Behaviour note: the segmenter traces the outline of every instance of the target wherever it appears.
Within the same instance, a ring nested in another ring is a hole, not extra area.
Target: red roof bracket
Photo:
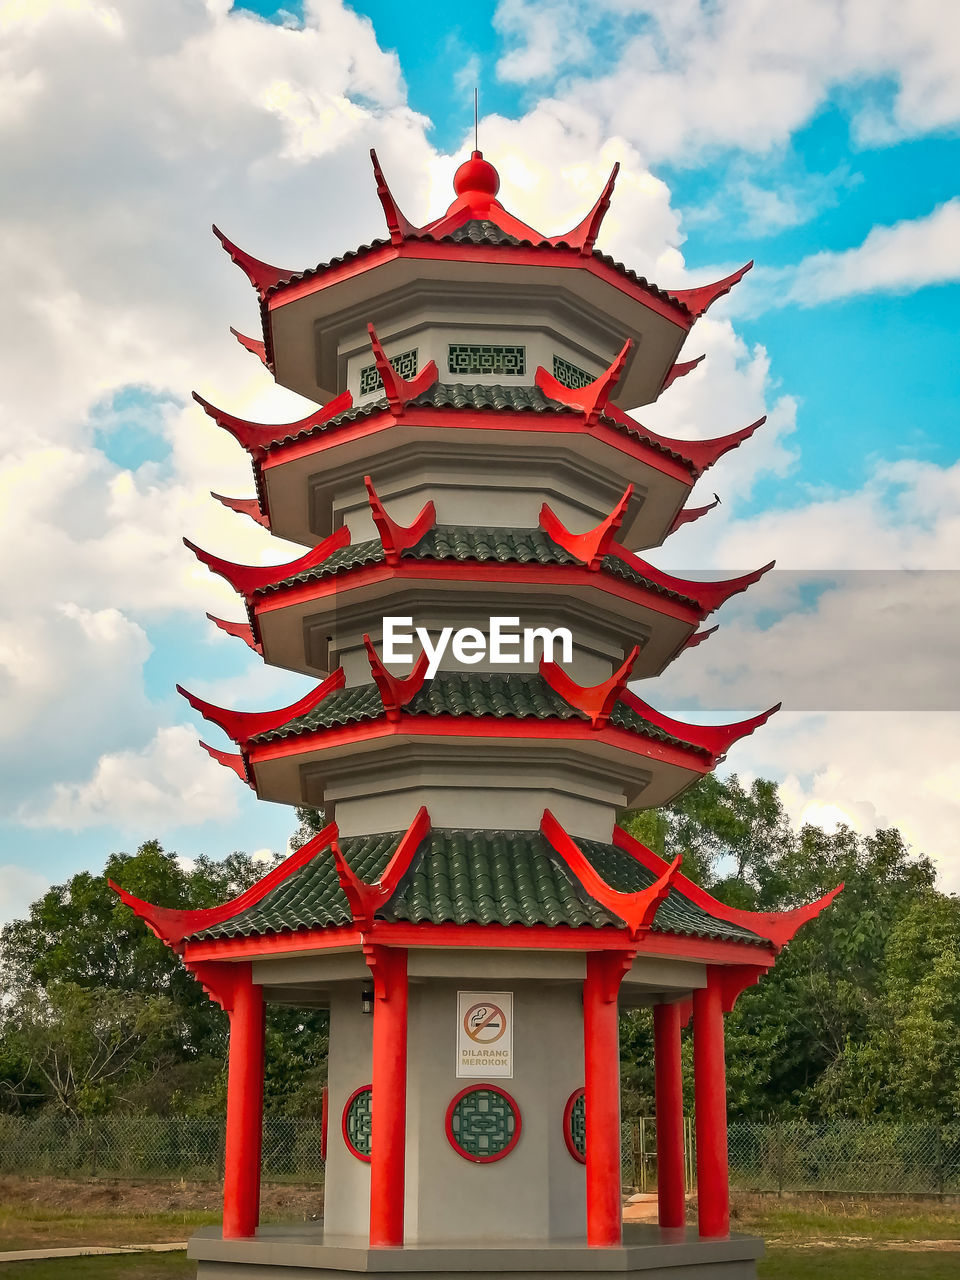
[[[242,754],[222,751],[212,747],[200,739],[199,744],[211,758],[221,765],[232,770],[246,785],[254,789],[254,785],[248,776],[247,771]]]
[[[371,884],[360,879],[349,866],[337,841],[333,842],[331,849],[334,857],[341,886],[347,898],[355,924],[366,931],[373,927],[376,912],[389,901],[409,868],[415,854],[430,830],[430,819],[426,807],[421,806],[377,882]]]
[[[705,358],[705,353],[698,357],[686,362],[674,363],[668,371],[661,388],[661,392],[665,391],[678,379],[685,376],[694,370]]]
[[[781,708],[781,702],[766,711],[740,722],[723,725],[701,725],[679,721],[660,713],[628,689],[624,689],[619,698],[622,702],[659,729],[710,754],[715,764],[722,760],[729,748],[742,738],[750,735]]]
[[[542,505],[539,515],[540,528],[556,543],[591,570],[597,570],[608,552],[625,514],[633,493],[633,485],[629,484],[617,505],[608,517],[592,530],[576,536],[570,532],[546,503]]]
[[[401,526],[388,515],[374,488],[371,477],[367,475],[364,479],[372,515],[382,543],[387,564],[391,566],[398,566],[403,551],[417,545],[420,541],[436,524],[436,509],[433,500],[427,502],[411,526]]]
[[[377,184],[377,194],[383,208],[392,245],[401,245],[406,237],[419,234],[421,230],[410,222],[399,209],[386,181],[375,150],[371,148],[370,155]]]
[[[353,406],[353,399],[351,391],[344,391],[317,410],[303,419],[287,424],[265,424],[252,422],[227,413],[215,407],[197,392],[193,392],[193,398],[216,423],[233,435],[241,446],[256,457],[261,457],[271,445],[289,437],[293,437],[321,426]]]
[[[192,934],[224,922],[256,905],[270,892],[330,845],[337,835],[337,826],[332,822],[298,850],[293,853],[255,884],[234,899],[215,907],[186,910],[160,907],[146,902],[129,893],[113,881],[107,880],[110,887],[147,925],[157,937],[175,950],[181,951],[183,940]]]
[[[224,1012],[231,1013],[234,1009],[238,990],[252,981],[252,966],[250,962],[242,962],[194,961],[185,965],[198,982],[210,1000],[218,1005]]]
[[[748,987],[756,985],[767,970],[766,965],[736,965],[726,966],[712,965],[707,968],[708,982],[719,986],[721,997],[721,1006],[724,1013],[732,1012],[739,997]]]
[[[603,220],[609,208],[620,164],[616,162],[599,197],[591,210],[579,224],[566,234],[550,238],[545,242],[554,247],[566,245],[579,251],[581,256],[588,257],[592,254]]]
[[[403,678],[392,675],[387,669],[380,658],[368,634],[364,634],[363,639],[373,676],[380,692],[387,720],[394,722],[400,718],[401,711],[420,690],[424,684],[429,663],[428,655],[422,651],[409,675]]]
[[[671,291],[671,296],[683,305],[695,319],[704,314],[713,303],[732,289],[754,265],[752,260],[727,277],[715,283],[691,289]]]
[[[593,729],[600,730],[606,725],[613,707],[626,686],[639,653],[639,646],[634,646],[622,665],[607,681],[592,687],[580,686],[556,662],[548,662],[541,658],[539,669],[541,675],[550,688],[567,702],[589,718]]]
[[[589,896],[624,921],[633,939],[650,930],[659,907],[667,895],[681,861],[679,856],[663,871],[659,873],[653,884],[638,892],[624,893],[613,889],[599,874],[549,809],[544,809],[540,829],[541,833]]]
[[[312,711],[330,694],[344,687],[345,679],[343,668],[339,667],[298,701],[286,707],[265,712],[250,712],[231,710],[219,707],[200,698],[178,685],[177,690],[204,718],[218,725],[234,741],[243,746],[256,734],[268,732]]]
[[[203,550],[187,538],[183,539],[184,545],[194,553],[196,557],[214,573],[222,577],[239,593],[248,599],[257,591],[280,582],[293,575],[309,571],[326,561],[337,551],[350,544],[350,530],[344,525],[303,555],[293,561],[278,565],[256,566],[237,564],[215,556]]]
[[[251,625],[246,622],[234,622],[218,618],[208,612],[205,616],[220,629],[227,634],[241,639],[254,651],[262,656],[262,646],[255,639]]]
[[[291,278],[296,273],[291,270],[280,269],[254,257],[238,247],[232,242],[214,225],[212,230],[233,262],[239,266],[254,286],[262,300],[268,291],[276,285]]]
[[[235,328],[231,326],[229,331],[245,349],[259,359],[265,367],[269,367],[267,359],[265,343],[263,340],[252,338],[242,334]]]
[[[791,910],[780,912],[755,912],[722,904],[705,890],[679,873],[676,878],[677,887],[693,902],[714,917],[743,927],[770,941],[779,949],[791,940],[803,925],[818,916],[844,888],[842,883],[816,901]],[[658,874],[666,864],[659,856],[618,826],[614,829],[613,843],[645,865],[650,870]]]
[[[432,359],[413,379],[407,380],[396,372],[385,353],[372,323],[368,323],[367,327],[377,369],[380,375],[384,391],[390,407],[396,416],[402,414],[407,404],[425,391],[437,381],[439,376],[436,363]]]
[[[675,517],[668,530],[667,537],[684,525],[696,521],[720,504],[719,496],[715,493],[713,502],[697,508],[682,508]]]
[[[592,382],[581,388],[572,389],[561,383],[542,366],[538,366],[535,376],[535,383],[547,397],[584,414],[585,424],[589,428],[596,425],[620,379],[633,343],[633,339],[627,339],[617,356],[605,372]]]
[[[708,628],[691,633],[688,637],[683,646],[684,649],[694,648],[706,640],[719,629],[719,624],[712,627]]]
[[[269,529],[270,525],[269,517],[261,511],[259,499],[255,498],[238,498],[228,497],[212,491],[210,496],[230,510],[245,515],[263,527]]]

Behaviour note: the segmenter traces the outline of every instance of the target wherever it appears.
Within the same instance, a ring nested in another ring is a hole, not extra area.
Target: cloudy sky
[[[652,558],[666,568],[743,570],[777,557],[778,571],[760,591],[722,612],[720,631],[643,695],[663,707],[754,709],[784,693],[786,710],[729,756],[731,769],[777,777],[796,820],[900,826],[914,846],[936,858],[945,887],[960,889],[960,682],[956,675],[960,533],[957,324],[960,295],[960,9],[947,0],[522,0],[470,5],[292,0],[286,7],[213,0],[0,0],[0,253],[4,284],[0,482],[4,588],[0,598],[0,919],[13,915],[47,885],[154,835],[186,856],[284,848],[293,813],[254,799],[197,749],[198,722],[172,689],[177,680],[219,704],[267,708],[299,696],[305,681],[268,670],[205,621],[205,610],[238,617],[235,598],[180,545],[182,534],[234,560],[283,561],[294,553],[207,496],[251,491],[246,456],[190,402],[191,390],[251,419],[286,421],[308,411],[232,341],[229,325],[256,333],[255,295],[209,234],[212,220],[258,257],[300,269],[382,233],[367,153],[373,144],[408,215],[424,222],[449,204],[451,173],[470,147],[473,84],[481,89],[481,146],[502,172],[504,204],[548,235],[568,229],[591,204],[614,159],[623,169],[600,245],[666,287],[705,282],[755,256],[755,272],[694,329],[684,354],[708,359],[642,418],[673,435],[715,436],[768,414],[763,431],[709,474],[698,492],[723,504]]]

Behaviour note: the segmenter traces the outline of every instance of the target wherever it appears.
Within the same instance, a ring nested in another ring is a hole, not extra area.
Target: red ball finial
[[[499,189],[500,183],[499,175],[493,165],[483,159],[482,152],[473,151],[471,158],[459,167],[454,178],[454,189],[458,197],[475,193],[488,199],[495,197]]]

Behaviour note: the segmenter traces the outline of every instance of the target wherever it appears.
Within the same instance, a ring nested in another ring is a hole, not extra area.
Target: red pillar
[[[620,1143],[620,1080],[619,1035],[617,996],[621,979],[631,960],[616,952],[587,953],[583,993],[584,1027],[587,1242],[589,1246],[615,1246],[621,1244],[622,1226]]]
[[[373,946],[367,956],[374,978],[371,1126],[370,1246],[402,1246],[404,1235],[404,1201],[408,991],[406,950]]]
[[[681,1059],[681,1013],[678,1004],[657,1004],[653,1010],[655,1073],[657,1167],[658,1214],[660,1227],[681,1229],[685,1224],[685,1187],[682,1078]]]
[[[262,987],[253,984],[249,964],[237,968],[228,1010],[230,1026],[225,1153],[223,1238],[241,1238],[254,1236],[259,1222],[264,1066],[264,1004]]]
[[[720,985],[711,978],[708,987],[693,992],[694,1063],[699,1235],[705,1238],[726,1237],[729,1233],[729,1191],[723,1013]]]

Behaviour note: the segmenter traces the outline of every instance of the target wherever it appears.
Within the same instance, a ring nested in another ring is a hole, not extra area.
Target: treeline
[[[667,810],[626,814],[623,821],[632,832],[665,856],[683,855],[685,873],[727,903],[759,910],[786,909],[814,899],[844,880],[846,889],[823,916],[805,928],[758,987],[746,991],[726,1023],[730,1116],[955,1118],[960,1111],[960,899],[938,892],[930,860],[913,855],[895,829],[863,837],[843,827],[830,835],[815,827],[790,828],[773,782],[707,778]],[[150,840],[134,854],[111,854],[100,877],[84,872],[51,889],[0,933],[0,1108],[21,1113],[47,1109],[70,1113],[222,1114],[225,1105],[227,1020],[175,957],[108,889],[108,877],[143,899],[185,909],[214,905],[244,890],[270,868],[243,853],[186,863]],[[318,1116],[326,1070],[327,1024],[323,1012],[270,1007],[267,1026],[266,1106],[269,1112]],[[622,1019],[624,1109],[629,1116],[653,1113],[652,1039],[648,1014],[632,1013]],[[298,844],[316,828],[318,815],[299,810]]]

